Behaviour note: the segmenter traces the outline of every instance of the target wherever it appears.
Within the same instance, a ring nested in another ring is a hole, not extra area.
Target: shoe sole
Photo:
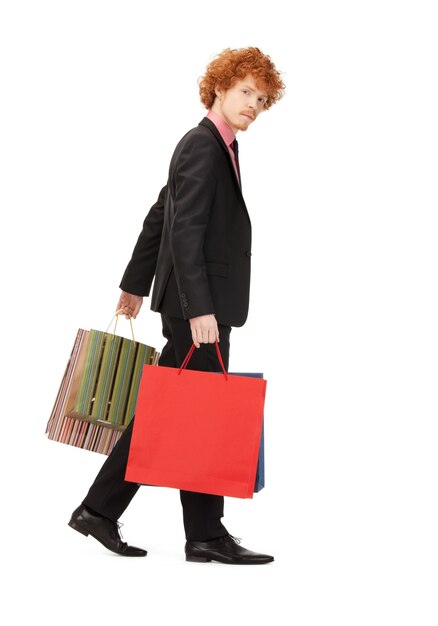
[[[238,565],[260,565],[269,563],[274,561],[274,559],[267,561],[245,561],[241,562],[222,560],[211,558],[204,556],[186,555],[186,562],[196,562],[200,563],[211,562],[213,561],[225,564]]]

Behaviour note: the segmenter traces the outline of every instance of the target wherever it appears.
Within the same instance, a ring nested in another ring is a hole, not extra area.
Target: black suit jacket
[[[154,276],[155,277],[151,301],[151,310],[186,319],[206,314],[215,314],[218,323],[231,326],[243,326],[248,314],[250,284],[251,223],[228,149],[215,126],[208,118],[204,118],[198,126],[188,132],[178,143],[171,160],[167,185],[161,190],[157,202],[153,205],[145,219],[142,230],[120,285],[125,292],[148,297]]]

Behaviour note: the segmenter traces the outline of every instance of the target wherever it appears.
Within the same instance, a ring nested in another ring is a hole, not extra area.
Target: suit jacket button
[[[246,255],[248,258],[251,257],[252,254],[251,251],[246,251]]]

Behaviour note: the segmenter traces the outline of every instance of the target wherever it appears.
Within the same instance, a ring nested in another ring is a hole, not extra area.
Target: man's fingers
[[[190,323],[192,338],[194,344],[198,349],[201,343],[206,344],[210,343],[211,344],[218,340],[219,336],[218,327],[214,315],[206,315],[190,319]]]
[[[192,339],[194,344],[196,348],[200,348],[200,344],[197,338],[197,335],[196,330],[192,330]]]
[[[215,329],[207,329],[194,328],[192,331],[192,338],[194,343],[197,348],[199,348],[201,343],[206,344],[212,344],[219,340],[219,332]]]
[[[197,328],[193,326],[191,329],[192,333],[192,339],[194,344],[196,348],[200,348],[200,344],[198,340]]]
[[[202,337],[203,343],[209,343],[209,330],[207,329],[203,329],[202,333]]]
[[[124,315],[126,319],[130,319],[131,318],[135,319],[137,316],[140,310],[141,306],[137,305],[133,306],[125,303],[119,303],[117,309],[115,310],[120,311],[124,314]]]
[[[123,292],[120,297],[117,306],[116,311],[120,311],[120,313],[124,315],[126,319],[136,318],[140,310],[143,303],[143,298],[139,296],[134,295]]]

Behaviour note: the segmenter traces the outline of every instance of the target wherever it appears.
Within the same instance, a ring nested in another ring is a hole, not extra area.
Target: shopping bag
[[[261,439],[260,444],[259,453],[254,490],[255,494],[259,492],[265,487],[265,468],[264,445],[264,420],[262,423]]]
[[[132,340],[115,334],[118,311],[113,332],[79,329],[73,347],[46,429],[46,433],[49,439],[108,455],[133,417],[143,365],[147,363],[155,366],[160,355],[154,348],[136,341],[132,333]]]
[[[262,424],[261,436],[260,443],[257,466],[255,483],[254,488],[254,493],[260,492],[265,486],[265,468],[264,445],[264,418]],[[243,373],[231,372],[228,374],[234,375],[247,376],[251,377],[255,377],[263,379],[263,373]]]
[[[144,366],[139,390],[125,479],[136,483],[163,486],[197,492],[251,499],[254,490],[261,435],[267,381],[262,378],[227,374],[216,342],[216,350],[223,374],[185,369],[196,346],[191,347],[180,368]]]

